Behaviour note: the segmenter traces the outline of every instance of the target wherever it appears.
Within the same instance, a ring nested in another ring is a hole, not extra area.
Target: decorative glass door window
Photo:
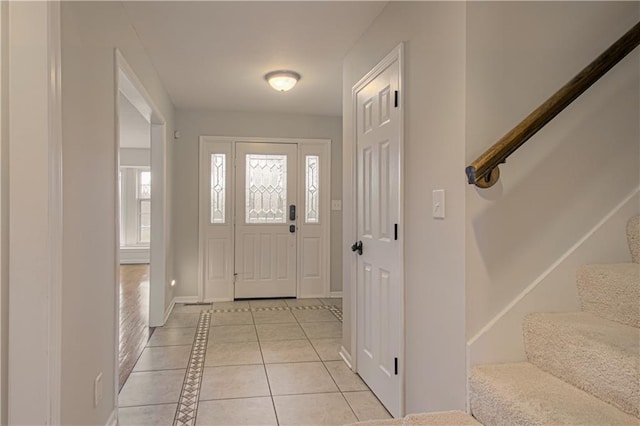
[[[287,160],[286,155],[260,154],[246,154],[246,201],[245,220],[247,224],[263,224],[286,223],[287,181]]]
[[[305,158],[305,223],[319,223],[319,156],[315,155],[307,155]]]
[[[211,154],[210,163],[211,170],[210,185],[210,224],[225,224],[225,209],[226,203],[225,192],[226,166],[226,154]]]

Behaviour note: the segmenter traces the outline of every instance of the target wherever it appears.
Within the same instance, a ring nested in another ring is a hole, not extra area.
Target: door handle
[[[351,246],[351,250],[354,252],[356,252],[360,255],[364,254],[363,253],[363,245],[362,241],[358,241]]]
[[[289,220],[291,221],[295,221],[296,219],[296,206],[292,204],[292,205],[289,206]]]

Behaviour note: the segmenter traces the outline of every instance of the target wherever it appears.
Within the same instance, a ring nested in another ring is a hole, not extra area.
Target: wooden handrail
[[[483,188],[491,187],[496,183],[499,177],[498,165],[505,162],[508,157],[606,73],[640,44],[640,22],[639,22],[597,58],[554,94],[466,168],[468,183]]]

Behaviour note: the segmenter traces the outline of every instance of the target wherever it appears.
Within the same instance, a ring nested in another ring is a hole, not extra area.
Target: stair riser
[[[640,417],[640,376],[638,371],[640,357],[616,349],[586,333],[563,327],[536,316],[529,316],[524,321],[524,332],[525,350],[529,361],[541,369],[617,407],[628,414]],[[640,334],[632,334],[630,340],[640,343]],[[605,334],[606,330],[593,329],[593,334]]]
[[[618,264],[616,265],[587,265],[580,268],[577,273],[577,284],[582,310],[610,320],[635,327],[640,327],[640,264]]]
[[[633,263],[640,263],[640,216],[634,216],[628,221],[627,226],[627,238],[632,258]]]

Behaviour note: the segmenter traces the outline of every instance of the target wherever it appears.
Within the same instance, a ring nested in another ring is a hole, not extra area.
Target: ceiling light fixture
[[[267,73],[264,78],[268,82],[271,87],[277,91],[285,92],[291,90],[296,84],[301,77],[298,73],[291,71],[285,71],[281,70]]]

